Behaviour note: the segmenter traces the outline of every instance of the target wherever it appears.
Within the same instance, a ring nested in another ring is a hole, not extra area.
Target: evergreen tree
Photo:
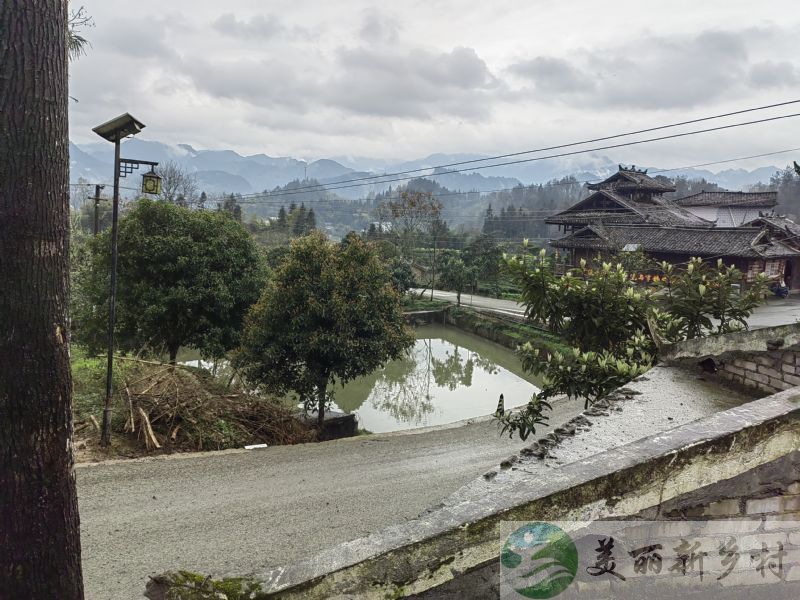
[[[310,208],[306,216],[306,233],[310,233],[316,229],[316,219],[315,214],[313,208]]]
[[[282,229],[286,229],[288,224],[287,219],[287,215],[285,207],[281,206],[278,213],[277,222],[277,226]]]
[[[241,207],[238,203],[236,196],[233,193],[224,198],[223,204],[219,207],[219,211],[228,213],[238,222],[242,222],[242,211]]]
[[[294,219],[293,234],[296,236],[301,236],[305,235],[306,231],[306,210],[304,204],[300,204],[302,205],[293,212]]]

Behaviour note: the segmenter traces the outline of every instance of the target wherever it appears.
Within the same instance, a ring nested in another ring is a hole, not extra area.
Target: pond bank
[[[523,343],[528,342],[545,352],[566,352],[570,349],[561,338],[545,330],[526,323],[524,319],[511,316],[503,316],[489,312],[451,305],[439,310],[414,311],[405,313],[406,321],[413,326],[428,324],[437,324],[450,325],[488,340],[515,351]]]

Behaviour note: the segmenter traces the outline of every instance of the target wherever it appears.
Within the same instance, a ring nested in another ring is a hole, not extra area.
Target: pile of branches
[[[315,433],[313,429],[299,420],[291,409],[275,400],[237,389],[226,388],[202,371],[147,361],[138,361],[143,368],[136,370],[136,375],[129,377],[120,393],[125,404],[126,416],[123,428],[125,433],[135,435],[148,451],[160,449],[173,450],[216,450],[263,443],[274,445],[292,444],[313,441]]]

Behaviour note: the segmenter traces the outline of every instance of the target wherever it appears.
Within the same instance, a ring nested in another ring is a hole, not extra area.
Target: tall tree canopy
[[[67,69],[69,48],[75,53],[86,41],[68,40],[68,12],[65,0],[7,0],[0,5],[0,219],[0,377],[0,598],[81,600],[83,596],[78,510],[73,464],[68,304],[69,216],[68,98]]]
[[[316,406],[319,424],[323,422],[326,405],[331,398],[328,387],[336,383],[344,383],[370,372],[400,355],[413,344],[413,336],[404,324],[399,294],[392,287],[390,274],[370,247],[356,235],[348,235],[340,245],[330,244],[319,231],[292,241],[291,250],[262,296],[248,316],[241,348],[236,360],[250,380],[276,393],[295,392],[308,408]]]
[[[244,316],[249,308],[258,298],[264,282],[264,268],[257,247],[241,224],[224,212],[196,211],[157,201],[141,200],[119,222],[119,259],[117,325],[117,338],[121,347],[136,349],[146,346],[167,350],[173,362],[180,347],[187,346],[200,350],[203,355],[217,357],[236,345]],[[105,233],[90,241],[91,268],[86,270],[86,280],[79,282],[82,298],[76,309],[76,327],[81,338],[91,345],[102,344],[102,332],[105,325],[108,287],[109,235]]]

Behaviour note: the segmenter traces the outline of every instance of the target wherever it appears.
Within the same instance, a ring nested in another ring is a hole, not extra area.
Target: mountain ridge
[[[200,189],[210,194],[233,193],[247,194],[274,189],[295,180],[313,179],[333,187],[348,180],[395,172],[411,172],[397,177],[388,177],[385,182],[362,182],[366,185],[340,187],[335,193],[346,198],[356,199],[400,185],[412,177],[430,177],[435,172],[435,180],[443,186],[455,191],[492,191],[521,185],[538,184],[570,175],[583,179],[603,178],[617,169],[617,163],[604,156],[592,155],[545,161],[536,161],[486,168],[477,171],[469,170],[470,163],[442,169],[440,165],[487,159],[485,155],[435,153],[419,159],[404,161],[391,161],[354,157],[339,157],[345,164],[334,158],[324,158],[308,161],[291,157],[274,157],[264,154],[242,155],[230,149],[197,150],[189,144],[170,145],[157,141],[134,138],[123,143],[123,157],[163,162],[174,161],[196,175]],[[90,183],[109,183],[113,170],[113,146],[99,142],[80,145],[70,142],[70,182],[77,183],[79,178]],[[680,169],[662,172],[671,177],[681,175],[693,179],[703,178],[729,189],[739,189],[758,182],[766,182],[779,167],[769,166],[751,170],[730,168],[715,173],[705,169]]]

